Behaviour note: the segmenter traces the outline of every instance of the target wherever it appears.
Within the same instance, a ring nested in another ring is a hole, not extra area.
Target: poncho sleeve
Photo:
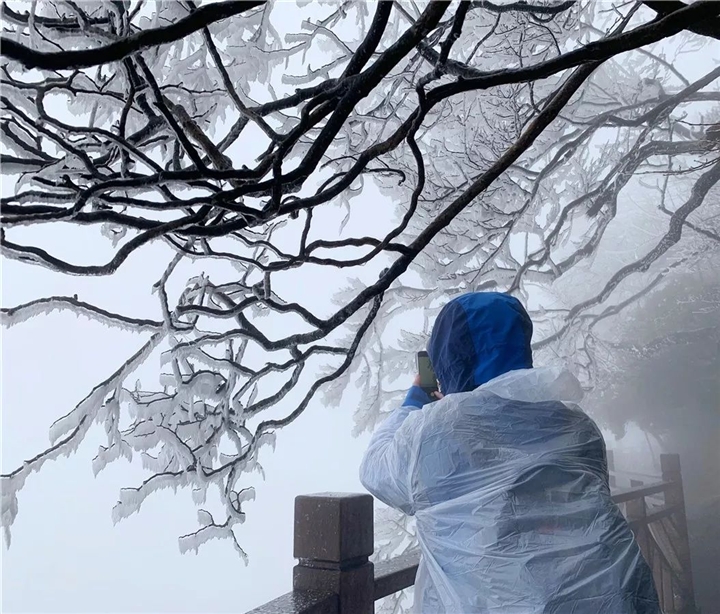
[[[423,421],[423,405],[432,401],[420,387],[412,386],[403,406],[395,410],[375,432],[372,437],[360,466],[360,480],[364,487],[380,501],[411,516],[415,513],[411,487],[411,477],[417,454],[421,428]]]

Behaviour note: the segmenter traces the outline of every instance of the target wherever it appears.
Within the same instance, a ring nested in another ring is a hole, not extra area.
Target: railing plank
[[[247,614],[337,614],[339,606],[338,601],[338,595],[329,592],[317,591],[307,591],[295,590],[248,612]]]
[[[629,525],[633,530],[637,527],[642,526],[646,526],[652,523],[654,523],[675,513],[681,508],[677,505],[669,505],[667,506],[663,506],[650,513],[646,514],[646,516],[642,518],[629,521]]]
[[[665,492],[665,502],[666,506],[675,505],[679,507],[673,518],[678,537],[677,542],[673,545],[680,564],[681,580],[679,588],[682,596],[682,609],[689,611],[694,611],[695,605],[694,587],[685,509],[684,494],[680,461],[679,454],[661,454],[660,458],[662,474],[664,480],[671,482],[672,487]]]
[[[612,495],[612,500],[616,503],[620,503],[636,499],[661,492],[666,492],[675,486],[673,481],[662,481],[656,483],[624,490],[617,492]]]
[[[375,564],[375,581],[374,600],[377,600],[414,585],[416,575],[420,558],[420,553],[417,549],[394,558],[384,561]]]

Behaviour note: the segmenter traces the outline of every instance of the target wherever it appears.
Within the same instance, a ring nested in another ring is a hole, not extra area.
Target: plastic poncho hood
[[[504,373],[514,370],[532,368],[531,338],[533,330],[531,320],[520,302],[510,295],[497,293],[469,293],[461,296],[449,302],[441,311],[436,320],[428,348],[428,353],[442,390],[444,394],[470,391]]]
[[[362,484],[382,502],[415,517],[421,558],[416,578],[414,611],[426,614],[661,614],[652,577],[625,519],[610,497],[604,440],[595,423],[576,405],[583,395],[578,380],[566,370],[554,368],[530,368],[530,321],[522,307],[511,297],[496,295],[465,295],[449,303],[438,316],[428,350],[445,396],[441,401],[414,404],[422,390],[413,387],[405,405],[395,410],[373,435],[359,470]]]

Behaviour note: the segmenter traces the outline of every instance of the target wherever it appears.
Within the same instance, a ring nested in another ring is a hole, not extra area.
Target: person
[[[597,426],[577,405],[583,394],[578,380],[565,369],[533,368],[531,347],[532,323],[521,303],[510,295],[498,293],[468,293],[451,300],[438,314],[427,349],[442,395],[434,402],[415,381],[402,407],[394,411],[374,433],[360,466],[360,482],[379,500],[415,518],[421,558],[415,584],[415,613],[561,614],[661,614],[653,578],[624,517],[611,499],[604,440]]]

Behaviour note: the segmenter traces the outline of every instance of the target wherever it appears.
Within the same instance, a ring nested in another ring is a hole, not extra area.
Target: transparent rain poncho
[[[359,472],[364,486],[381,501],[416,517],[421,559],[415,585],[415,611],[430,614],[450,613],[545,614],[658,614],[660,610],[650,571],[622,514],[610,498],[604,441],[595,423],[575,405],[583,395],[578,381],[568,371],[552,368],[528,368],[531,326],[522,307],[506,294],[467,294],[449,304],[439,315],[428,350],[446,398],[432,403],[420,388],[412,388],[404,405],[396,411],[375,431]],[[476,313],[491,308],[491,316]],[[468,335],[474,339],[472,351]]]

